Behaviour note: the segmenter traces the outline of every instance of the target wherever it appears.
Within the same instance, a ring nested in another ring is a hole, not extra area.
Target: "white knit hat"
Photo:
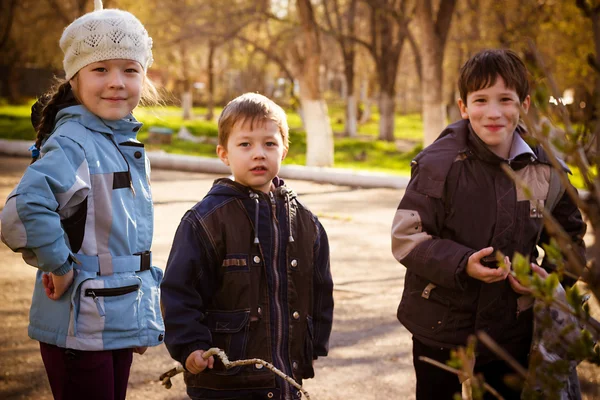
[[[112,59],[125,59],[139,62],[145,73],[153,61],[152,52],[152,41],[143,25],[135,16],[128,12],[116,9],[103,9],[102,0],[94,0],[95,10],[78,18],[65,28],[59,43],[64,55],[63,64],[66,76],[66,80],[70,80],[81,68],[95,62]]]

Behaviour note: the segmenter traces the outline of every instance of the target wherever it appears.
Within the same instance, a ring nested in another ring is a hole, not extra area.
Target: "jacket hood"
[[[269,195],[262,192],[256,191],[246,186],[227,178],[221,178],[214,181],[213,185],[206,197],[212,196],[233,197],[243,200],[251,200],[254,204],[254,227],[259,227],[259,205],[260,197],[268,201]],[[272,179],[272,183],[275,188],[273,192],[275,198],[283,200],[285,204],[289,233],[288,241],[291,243],[294,241],[291,223],[290,205],[292,200],[296,198],[295,192],[285,186],[284,180],[278,177]],[[254,244],[260,244],[257,228],[254,231]],[[252,216],[252,212],[248,210],[249,215]]]
[[[229,178],[220,178],[215,180],[207,195],[234,197],[245,199],[249,197],[253,197],[252,193],[256,193],[260,196],[262,192],[256,191]],[[290,199],[296,198],[296,193],[285,186],[285,181],[277,176],[273,178],[272,183],[275,188],[274,194],[278,197],[284,197],[287,193],[290,197]]]

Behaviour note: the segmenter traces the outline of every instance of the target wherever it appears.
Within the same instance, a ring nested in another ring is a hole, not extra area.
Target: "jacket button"
[[[157,340],[162,342],[164,337],[163,334],[159,334],[158,338],[159,339]]]
[[[255,368],[259,370],[264,368],[264,365],[259,363],[256,363],[255,366]]]
[[[298,369],[298,364],[295,360],[292,364],[293,369],[296,370]]]
[[[142,157],[142,153],[140,151],[136,151],[134,154],[134,156],[136,159],[140,159]]]
[[[260,307],[258,307],[257,312],[259,316],[262,316],[262,308]]]
[[[270,399],[274,397],[274,396],[273,392],[268,392],[267,397]]]
[[[261,260],[259,256],[254,256],[253,260],[255,264],[256,263],[260,263]]]
[[[300,318],[300,314],[296,311],[294,311],[292,315],[292,317],[296,320],[298,320]]]
[[[296,259],[293,259],[291,262],[291,266],[295,268],[296,266],[297,268],[298,263]]]

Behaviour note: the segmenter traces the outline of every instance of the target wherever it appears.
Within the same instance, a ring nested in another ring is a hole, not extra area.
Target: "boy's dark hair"
[[[262,123],[265,121],[271,120],[277,125],[283,141],[285,148],[289,148],[289,130],[285,111],[277,104],[265,96],[255,93],[245,93],[232,100],[225,106],[219,118],[218,125],[218,143],[226,148],[229,136],[234,125],[239,122],[243,123],[250,122],[250,129],[254,129],[256,123]]]
[[[529,94],[529,86],[528,71],[523,62],[515,52],[507,49],[488,49],[479,52],[472,56],[461,68],[458,83],[459,90],[462,101],[466,104],[468,94],[494,85],[498,76],[502,77],[505,83],[506,87],[516,91],[522,103]]]

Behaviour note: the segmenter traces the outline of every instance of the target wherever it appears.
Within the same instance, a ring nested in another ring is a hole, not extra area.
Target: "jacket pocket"
[[[301,375],[303,379],[309,379],[314,377],[313,359],[314,351],[314,331],[313,320],[311,316],[307,316],[307,329],[304,346],[303,363],[302,361],[303,369]]]
[[[163,271],[159,268],[153,266],[148,270],[137,273],[137,277],[142,280],[140,307],[140,322],[141,330],[140,335],[143,346],[156,346],[163,342],[165,329],[160,306],[160,285],[163,275]]]
[[[450,308],[450,301],[437,293],[434,287],[425,296],[422,290],[408,292],[404,295],[398,311],[398,316],[402,323],[406,323],[408,330],[416,329],[421,334],[429,335],[440,330],[445,326],[448,316]]]
[[[80,273],[81,279],[77,280],[77,285],[72,298],[74,313],[74,335],[79,338],[89,340],[90,349],[106,349],[113,347],[107,343],[120,339],[134,338],[139,335],[140,327],[140,306],[142,295],[141,287],[142,283],[140,278],[135,275],[98,277],[89,278],[90,274]]]
[[[250,310],[242,310],[240,311],[207,311],[206,316],[206,323],[212,335],[212,346],[217,347],[225,351],[230,361],[235,361],[245,358],[249,332],[249,322]],[[221,375],[234,375],[239,372],[242,366],[235,367],[227,370],[218,358],[215,358],[215,364],[214,373]]]

